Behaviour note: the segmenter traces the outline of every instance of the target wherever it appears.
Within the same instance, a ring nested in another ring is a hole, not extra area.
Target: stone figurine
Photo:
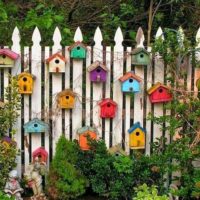
[[[21,197],[21,192],[22,194],[24,190],[21,187],[18,180],[18,175],[16,170],[12,170],[9,174],[9,177],[7,181],[5,186],[4,191],[9,197],[15,197],[16,200],[24,200]]]

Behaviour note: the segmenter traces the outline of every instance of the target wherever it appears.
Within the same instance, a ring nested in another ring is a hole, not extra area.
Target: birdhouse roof
[[[168,90],[170,90],[170,88],[169,87],[164,85],[159,82],[156,83],[156,84],[149,89],[148,89],[147,93],[150,94],[151,94],[160,87],[162,87]]]
[[[66,63],[66,58],[59,53],[56,53],[54,54],[47,59],[46,60],[47,65],[51,60],[52,60],[57,57],[58,57]]]
[[[30,121],[24,124],[24,128],[26,128],[30,126],[31,124],[35,123],[45,127],[48,128],[49,126],[46,122],[42,121],[37,118],[35,118]]]
[[[119,153],[120,154],[126,156],[127,154],[121,147],[119,144],[117,145],[116,145],[108,149],[108,152],[111,154]]]
[[[0,49],[0,55],[5,55],[9,57],[14,60],[16,60],[19,56],[20,55],[7,48],[4,49]]]
[[[138,81],[139,82],[143,81],[142,80],[139,76],[136,75],[132,72],[127,72],[127,73],[118,79],[122,82],[123,82],[131,78],[132,78]]]
[[[69,95],[75,97],[76,95],[77,94],[70,89],[66,89],[62,91],[57,94],[57,97],[60,97],[65,95]]]
[[[78,46],[79,46],[85,49],[86,51],[87,49],[86,45],[79,41],[76,42],[69,47],[68,50],[70,51],[74,48]]]
[[[131,53],[131,55],[133,55],[137,54],[141,52],[143,52],[148,55],[149,55],[149,53],[146,49],[142,48],[137,48],[133,49],[133,51]]]
[[[113,99],[105,98],[107,99],[102,99],[99,103],[100,106],[102,106],[108,103],[113,104],[111,105],[117,106],[117,103],[112,100]]]
[[[35,79],[37,77],[27,72],[23,72],[21,73],[17,76],[18,78],[19,79],[25,76],[31,77],[31,78]]]
[[[129,130],[128,128],[128,131],[130,134],[135,130],[138,128],[141,129],[145,134],[146,132],[146,131],[142,126],[141,128],[140,122],[137,122],[131,126]]]
[[[41,153],[42,154],[46,156],[47,157],[48,157],[48,153],[47,152],[44,148],[45,147],[41,147],[37,148],[34,152],[33,150],[33,157],[34,157]]]
[[[94,70],[99,67],[101,67],[103,70],[108,71],[108,68],[99,61],[95,61],[95,62],[91,64],[88,68],[89,73],[90,72]]]
[[[77,131],[78,134],[82,134],[88,131],[89,131],[97,133],[97,129],[89,126],[86,126],[79,128]]]
[[[0,108],[3,108],[5,105],[5,103],[1,101],[0,102]]]

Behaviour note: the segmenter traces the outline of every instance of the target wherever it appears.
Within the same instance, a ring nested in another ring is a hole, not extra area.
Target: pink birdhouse
[[[19,58],[19,54],[18,54],[7,48],[5,49],[0,49],[0,67],[13,67],[15,63],[15,61]]]
[[[112,99],[107,98],[105,99],[101,99],[103,100],[99,103],[100,107],[100,117],[103,118],[114,118],[116,114],[117,107],[117,103],[112,100]]]
[[[46,150],[45,151],[44,147],[40,147],[36,149],[32,154],[33,158],[33,162],[35,162],[36,157],[38,157],[40,161],[40,162],[44,162],[47,163],[48,158],[48,154]]]
[[[159,82],[157,83],[148,90],[147,92],[149,95],[150,101],[153,103],[157,103],[168,102],[172,100],[172,94],[170,93],[170,89],[169,87],[164,85]]]

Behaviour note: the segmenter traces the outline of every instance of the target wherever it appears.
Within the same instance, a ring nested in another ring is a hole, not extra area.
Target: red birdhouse
[[[32,154],[33,158],[33,162],[35,162],[36,157],[38,157],[40,162],[48,163],[47,162],[48,158],[48,154],[46,150],[45,151],[44,147],[40,147],[36,149]]]
[[[114,118],[116,113],[117,106],[116,101],[115,103],[112,99],[106,98],[108,99],[101,99],[103,100],[99,103],[100,107],[100,117],[103,118]]]
[[[149,95],[150,101],[153,103],[168,102],[172,100],[172,94],[170,93],[170,89],[169,87],[164,85],[159,82],[158,82],[147,91]]]

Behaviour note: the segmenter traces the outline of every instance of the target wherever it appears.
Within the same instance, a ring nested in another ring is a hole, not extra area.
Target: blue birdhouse
[[[118,79],[122,82],[122,84],[121,88],[122,92],[124,92],[135,93],[140,92],[140,82],[143,80],[138,76],[136,75],[132,72],[128,72],[123,76]]]
[[[25,124],[24,123],[24,128],[26,133],[38,133],[45,132],[49,130],[49,125],[46,123],[42,121],[37,118],[34,118],[34,119],[30,121]]]
[[[78,59],[82,59],[86,58],[86,53],[87,47],[82,43],[78,41],[79,42],[74,43],[73,45],[69,47],[70,55],[71,58]]]

